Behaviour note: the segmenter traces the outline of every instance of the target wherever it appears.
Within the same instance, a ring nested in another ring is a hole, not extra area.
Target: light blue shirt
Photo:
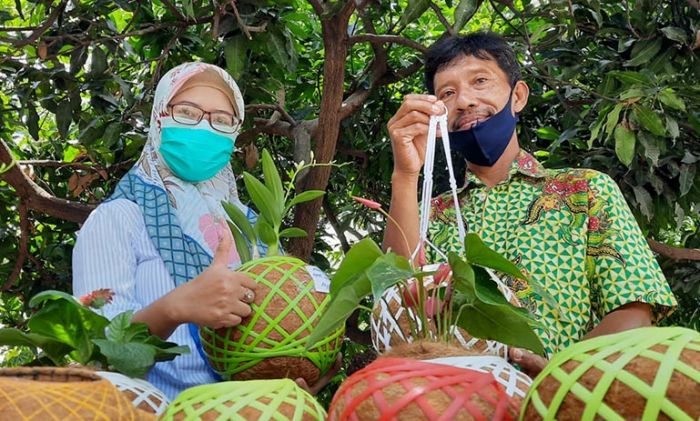
[[[73,252],[73,294],[79,297],[100,288],[109,288],[115,292],[114,300],[103,308],[104,317],[111,318],[127,310],[139,311],[174,289],[175,284],[146,230],[144,220],[138,205],[126,199],[117,199],[99,205],[91,214],[79,232]],[[148,373],[147,380],[162,391],[172,400],[184,389],[197,385],[215,382],[215,378],[199,354],[186,324],[178,326],[167,340],[190,348],[190,354],[181,355],[170,361],[157,363]]]

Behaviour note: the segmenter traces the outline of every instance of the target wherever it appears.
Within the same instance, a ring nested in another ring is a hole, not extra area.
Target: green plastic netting
[[[677,327],[650,327],[630,330],[615,334],[601,336],[580,342],[555,355],[539,376],[535,379],[524,404],[521,419],[533,419],[556,420],[564,416],[568,419],[579,419],[584,421],[598,419],[622,421],[631,417],[649,421],[661,418],[676,420],[696,420],[700,418],[700,333],[689,329]],[[578,414],[571,413],[571,406],[564,415],[558,411],[565,405],[576,401],[582,412]],[[630,415],[630,409],[639,401],[639,415]],[[541,393],[543,389],[555,390],[545,398]],[[699,413],[689,414],[680,407],[691,408]],[[638,378],[641,373],[651,378],[651,382]],[[679,383],[671,385],[672,377]],[[583,381],[583,376],[589,376],[587,382]],[[653,367],[658,367],[654,374]]]
[[[272,420],[279,421],[325,420],[326,413],[322,406],[307,392],[290,379],[277,379],[275,380],[256,380],[232,382],[223,382],[193,387],[182,392],[170,405],[161,417],[160,421],[175,420],[216,419],[226,420],[251,419],[262,421]]]
[[[269,292],[262,301],[251,305],[253,312],[251,316],[241,324],[233,328],[215,330],[207,328],[201,328],[202,346],[207,354],[212,367],[225,379],[249,369],[267,358],[278,357],[302,357],[308,359],[324,374],[334,363],[343,339],[344,327],[340,328],[308,350],[304,349],[306,338],[312,331],[329,302],[330,298],[328,294],[316,292],[314,282],[306,270],[306,263],[298,259],[284,256],[274,256],[251,261],[240,267],[237,271],[248,275],[261,285],[269,288]],[[300,323],[290,325],[284,318],[296,318]],[[284,328],[285,323],[289,329]]]

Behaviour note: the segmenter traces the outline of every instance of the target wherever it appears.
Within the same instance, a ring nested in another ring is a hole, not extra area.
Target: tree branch
[[[325,11],[324,7],[319,0],[308,0],[310,4],[314,10],[316,14],[320,17],[325,13]]]
[[[19,39],[15,40],[6,38],[1,38],[0,41],[7,42],[11,44],[15,47],[20,48],[33,43],[45,32],[48,30],[55,21],[60,13],[64,10],[68,0],[62,0],[60,4],[55,8],[48,17],[46,21],[35,30],[33,32],[29,37],[23,39]]]
[[[19,166],[15,165],[0,176],[5,181],[14,188],[21,201],[23,201],[29,209],[37,210],[45,214],[65,220],[74,222],[81,223],[86,219],[95,206],[58,198],[50,194],[45,190],[39,186],[26,175]],[[4,141],[0,140],[0,163],[9,164],[13,162],[13,157],[8,147]]]
[[[3,292],[9,290],[21,273],[23,266],[28,254],[29,226],[28,211],[26,203],[20,199],[19,207],[20,227],[20,234],[18,252],[18,256],[13,271],[5,282],[2,288]]]
[[[438,18],[438,19],[445,27],[448,33],[453,36],[458,34],[457,33],[452,25],[447,20],[438,6],[436,5],[431,1],[429,1],[429,5],[434,12]]]
[[[348,41],[350,45],[362,42],[369,42],[375,44],[385,44],[389,43],[405,45],[422,53],[427,52],[427,48],[419,43],[404,37],[396,35],[363,34],[351,37]]]
[[[683,248],[671,246],[657,241],[653,239],[649,238],[647,240],[650,247],[654,252],[658,254],[673,260],[685,260],[700,261],[700,249]]]

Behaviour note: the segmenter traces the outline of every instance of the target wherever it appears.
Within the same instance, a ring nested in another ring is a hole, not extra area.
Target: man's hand
[[[319,380],[315,383],[313,387],[309,387],[304,378],[299,378],[295,379],[296,384],[311,394],[316,395],[323,387],[327,385],[330,381],[339,371],[342,367],[342,354],[339,353],[337,357],[336,361],[326,374],[319,378]]]
[[[522,371],[533,379],[538,376],[547,364],[549,362],[545,358],[532,353],[526,350],[515,348],[509,348],[509,357],[510,361],[519,365]]]
[[[404,100],[398,111],[389,121],[387,127],[391,138],[394,158],[394,173],[397,174],[413,176],[417,177],[424,163],[428,128],[431,115],[442,115],[445,111],[444,104],[432,95],[424,95],[410,94],[405,96]]]

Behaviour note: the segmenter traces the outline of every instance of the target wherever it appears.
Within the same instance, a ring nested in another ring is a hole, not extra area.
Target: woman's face
[[[193,104],[205,111],[212,112],[218,111],[236,115],[233,106],[226,95],[219,90],[212,87],[204,86],[197,86],[180,91],[171,99],[170,104],[176,104],[186,102]]]

